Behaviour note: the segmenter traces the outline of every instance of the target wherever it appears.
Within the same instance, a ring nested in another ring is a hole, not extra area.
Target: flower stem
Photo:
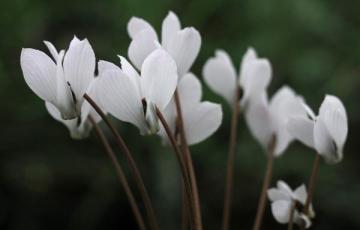
[[[134,159],[133,158],[131,153],[121,136],[97,104],[85,93],[84,97],[101,117],[116,138],[115,139],[118,145],[125,155],[127,161],[129,165],[131,173],[132,173],[136,184],[140,192],[140,194],[144,203],[147,214],[148,221],[150,225],[152,230],[159,230],[159,228],[154,210],[151,201],[144,183],[140,172]]]
[[[275,147],[276,145],[276,138],[274,134],[269,143],[267,153],[268,151],[267,157],[268,155],[267,166],[265,176],[263,183],[262,191],[259,200],[258,207],[254,225],[252,230],[260,230],[261,225],[266,206],[266,195],[271,181],[273,164]]]
[[[288,225],[288,230],[293,230],[293,228],[294,214],[296,207],[296,201],[293,201],[293,202],[291,206]]]
[[[181,144],[183,152],[183,157],[189,174],[191,185],[192,196],[194,207],[194,225],[195,223],[194,229],[197,230],[202,230],[201,210],[198,190],[195,172],[194,169],[193,163],[190,151],[187,143],[182,114],[181,107],[180,99],[179,97],[178,90],[176,90],[175,93],[175,102],[176,106],[177,116],[179,127]]]
[[[308,186],[308,192],[307,199],[306,199],[303,211],[305,215],[309,216],[310,206],[315,188],[316,181],[321,158],[320,154],[316,154],[315,159],[313,165],[312,171],[310,179]],[[305,226],[302,226],[302,229],[305,229]]]
[[[183,230],[187,230],[188,228],[189,221],[189,217],[188,208],[190,207],[189,204],[189,198],[188,198],[186,189],[184,183],[182,183],[182,216],[182,225],[181,229]]]
[[[180,165],[181,172],[182,174],[183,184],[185,188],[186,194],[188,198],[188,201],[192,201],[191,184],[188,174],[187,168],[183,158],[182,155],[181,151],[177,144],[174,136],[165,119],[162,114],[158,108],[156,108],[156,112],[158,117],[164,128],[173,148]],[[190,208],[190,212],[192,212],[193,208],[193,203],[189,202],[191,207]]]
[[[236,149],[237,129],[239,115],[240,109],[239,103],[240,91],[239,87],[236,92],[236,96],[235,101],[233,106],[233,110],[231,123],[230,136],[229,148],[227,164],[226,178],[224,198],[223,217],[223,221],[222,230],[227,230],[229,229],[231,214],[232,192],[233,188],[234,166]]]
[[[125,191],[126,195],[128,199],[134,215],[140,230],[146,230],[146,228],[144,222],[143,217],[139,209],[133,194],[125,176],[125,175],[116,157],[114,152],[106,138],[104,134],[90,115],[89,119],[92,124],[93,125],[97,135],[104,147],[106,152],[115,168],[116,174],[119,180]]]

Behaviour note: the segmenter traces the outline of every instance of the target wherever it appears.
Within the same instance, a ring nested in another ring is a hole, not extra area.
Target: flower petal
[[[132,63],[140,70],[144,61],[147,56],[157,48],[156,41],[158,41],[158,39],[156,33],[152,30],[148,29],[144,29],[137,33],[136,35],[131,42],[128,49],[128,56]]]
[[[141,76],[140,80],[142,92],[147,101],[154,103],[162,111],[170,101],[174,93],[177,86],[177,71],[176,64],[172,57],[163,49],[158,49],[153,52],[146,58],[142,67]]]
[[[191,27],[189,27],[182,30],[178,31],[171,41],[168,45],[167,50],[174,59],[177,65],[178,69],[179,79],[186,73],[187,73],[194,62],[200,50],[201,44],[201,37],[198,31]]]
[[[69,48],[64,58],[64,64],[63,62],[65,78],[69,83],[76,98],[78,107],[80,106],[83,100],[83,96],[87,89],[90,83],[94,79],[95,65],[95,55],[93,50],[87,39],[80,41],[75,37],[71,43]]]
[[[290,215],[291,205],[291,201],[283,200],[279,200],[272,203],[271,206],[272,213],[275,219],[280,223],[284,224],[288,223]]]
[[[50,42],[48,41],[44,41],[44,43],[47,47],[49,51],[53,58],[54,58],[55,62],[57,62],[58,54],[58,52],[54,45]]]
[[[200,102],[202,95],[202,91],[201,84],[197,77],[193,74],[192,73],[188,73],[181,79],[178,85],[178,91],[180,100],[182,107],[189,106],[193,104],[197,104]]]
[[[129,76],[132,81],[134,81],[134,84],[138,86],[138,89],[141,95],[141,97],[143,97],[141,93],[140,84],[140,76],[136,70],[127,60],[127,59],[121,56],[118,56],[120,59],[121,70],[127,75]]]
[[[270,188],[272,189],[268,189],[267,194],[270,201],[273,202],[279,200],[291,200],[291,198],[290,194],[289,194],[284,191],[280,190],[276,188]]]
[[[203,102],[195,106],[182,107],[183,115],[184,128],[188,144],[191,145],[198,143],[202,141],[214,133],[219,127],[222,121],[222,116],[223,116],[222,112],[221,105],[209,102]]]
[[[98,63],[98,75],[101,76],[103,72],[104,73],[107,70],[118,70],[119,68],[118,66],[110,62],[102,60],[99,60]]]
[[[155,30],[153,28],[148,22],[141,18],[136,17],[132,17],[128,23],[127,26],[127,30],[129,35],[131,39],[134,39],[138,33],[142,31],[143,30],[152,30],[154,34],[156,34]]]
[[[311,148],[314,148],[314,134],[313,136],[314,130],[314,121],[310,120],[310,119],[299,116],[295,116],[291,118],[290,118],[288,122],[287,123],[287,130],[290,134],[291,135],[301,142],[307,146]]]
[[[168,14],[166,17],[163,21],[162,26],[162,36],[161,41],[164,48],[167,49],[172,40],[178,31],[180,31],[181,27],[180,21],[179,20],[176,14],[171,11],[170,10]]]
[[[236,72],[234,67],[229,56],[226,52],[222,50],[217,50],[214,57],[210,58],[205,64],[203,69],[203,73],[204,79],[208,86],[216,93],[220,95],[225,98],[225,100],[229,103],[232,108],[233,106],[237,84],[236,83]]]
[[[56,102],[56,67],[55,63],[51,59],[51,58],[41,51],[27,48],[28,49],[22,49],[21,54],[21,67],[23,72],[24,78],[26,82],[33,92],[37,95],[43,100],[48,101],[54,103]]]

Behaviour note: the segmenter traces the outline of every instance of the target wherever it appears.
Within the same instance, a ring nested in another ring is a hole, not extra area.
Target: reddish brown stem
[[[257,212],[253,228],[253,230],[260,230],[266,206],[266,199],[267,191],[270,185],[272,174],[273,162],[274,158],[274,154],[276,143],[276,139],[275,134],[271,139],[270,144],[269,142],[267,153],[267,157],[268,157],[266,170],[261,193],[259,200]]]
[[[181,144],[183,152],[183,156],[188,170],[191,184],[191,188],[194,207],[194,225],[195,223],[194,229],[197,230],[202,230],[201,209],[199,196],[198,189],[195,172],[191,155],[187,142],[185,133],[182,113],[180,100],[179,95],[177,89],[175,92],[175,101],[178,121],[179,127]]]
[[[156,217],[151,201],[144,183],[140,172],[134,159],[133,158],[131,153],[121,136],[116,129],[111,123],[107,117],[97,104],[85,93],[84,97],[101,117],[107,125],[115,137],[116,142],[124,154],[126,159],[128,163],[136,184],[140,192],[140,194],[144,203],[147,214],[148,221],[150,225],[152,230],[159,230],[159,228]]]
[[[288,226],[288,230],[293,230],[293,228],[294,214],[296,207],[296,201],[293,201],[293,202],[291,206],[289,219]]]
[[[93,126],[98,137],[102,143],[104,147],[106,152],[110,159],[115,169],[116,173],[117,176],[121,184],[124,189],[132,210],[135,218],[140,230],[146,230],[143,217],[139,209],[135,199],[122,168],[117,159],[114,152],[106,138],[104,134],[98,126],[91,116],[89,116],[89,119]]]

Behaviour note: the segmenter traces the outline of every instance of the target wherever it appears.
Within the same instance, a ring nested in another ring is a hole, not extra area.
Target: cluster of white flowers
[[[24,48],[21,53],[21,66],[26,83],[45,102],[47,110],[54,118],[67,126],[73,138],[84,138],[88,136],[92,127],[90,116],[96,123],[102,119],[82,96],[86,93],[106,112],[120,120],[135,125],[142,135],[153,134],[159,135],[165,144],[168,140],[164,128],[160,125],[156,110],[161,111],[174,135],[177,131],[177,113],[174,99],[176,89],[179,95],[182,109],[185,134],[189,145],[199,143],[214,133],[221,124],[223,114],[221,105],[206,101],[201,101],[202,89],[200,81],[190,70],[200,50],[201,37],[198,31],[191,27],[181,28],[180,21],[174,13],[170,12],[163,21],[160,41],[154,28],[143,19],[134,17],[128,22],[128,33],[131,39],[128,51],[128,57],[131,63],[124,57],[119,55],[120,60],[119,65],[100,60],[97,64],[94,52],[87,39],[81,40],[74,36],[67,50],[58,51],[50,42],[44,41],[51,55],[50,57],[40,50]],[[274,156],[277,157],[284,153],[289,144],[296,139],[315,150],[329,163],[339,163],[343,157],[343,149],[348,130],[346,110],[340,100],[334,96],[327,95],[320,107],[318,116],[305,104],[305,100],[288,86],[281,87],[269,101],[267,90],[272,77],[272,66],[267,58],[259,58],[254,48],[249,48],[242,59],[238,75],[228,54],[220,49],[205,64],[203,70],[204,81],[216,93],[222,96],[231,107],[240,106],[245,116],[246,122],[252,134],[265,149],[275,136]],[[268,196],[272,203],[272,212],[278,222],[285,223],[289,222],[291,206],[295,203],[304,205],[307,194],[304,185],[293,192],[284,182],[278,182],[278,189],[269,189]],[[309,217],[297,210],[293,213],[294,222],[310,226],[310,218],[314,216],[312,208]],[[243,93],[237,102],[238,89]],[[97,66],[98,74],[94,74]]]

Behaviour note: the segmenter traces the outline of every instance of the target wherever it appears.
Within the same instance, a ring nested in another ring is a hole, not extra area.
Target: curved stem
[[[96,103],[85,93],[84,97],[101,117],[107,125],[115,137],[116,142],[124,154],[127,161],[129,165],[131,173],[132,173],[136,184],[140,192],[140,194],[144,203],[147,214],[148,221],[150,225],[152,230],[158,230],[159,228],[154,210],[151,201],[144,183],[140,172],[134,159],[133,158],[131,153],[120,134],[119,134],[115,128],[111,123],[104,113]]]
[[[238,120],[240,109],[239,104],[240,88],[236,92],[236,96],[235,101],[233,106],[233,110],[231,124],[230,135],[229,150],[227,164],[226,178],[224,198],[223,217],[223,222],[222,229],[225,230],[229,229],[231,214],[232,192],[233,188],[234,166],[236,149],[237,129]]]
[[[140,230],[145,230],[146,228],[144,222],[143,217],[139,209],[133,194],[128,183],[125,175],[116,157],[114,152],[106,138],[104,134],[90,115],[89,119],[95,130],[98,137],[102,143],[104,147],[106,152],[110,159],[115,169],[116,173],[117,176],[121,184],[125,191],[126,195],[128,199],[134,215]]]
[[[289,219],[288,226],[288,230],[293,230],[293,228],[294,214],[296,207],[296,201],[293,201],[293,202],[291,206]]]
[[[191,187],[191,182],[190,182],[188,174],[186,165],[182,156],[181,151],[177,144],[174,136],[173,135],[171,130],[162,114],[158,108],[156,108],[156,113],[162,124],[170,141],[177,158],[179,162],[183,181],[183,183],[185,187],[186,195],[188,196],[188,200],[189,202],[192,198]],[[191,206],[190,210],[194,209],[193,208],[193,203],[192,205],[190,201]]]
[[[180,138],[183,152],[183,156],[188,170],[191,184],[191,188],[194,207],[194,225],[195,223],[194,229],[197,230],[202,230],[201,209],[199,196],[196,178],[195,172],[191,155],[187,142],[185,133],[183,120],[179,95],[177,89],[175,92],[175,101],[178,121],[180,134]]]
[[[272,174],[273,163],[275,147],[276,143],[276,138],[274,134],[269,144],[267,153],[268,152],[267,157],[268,155],[267,166],[265,176],[263,183],[262,190],[259,200],[257,212],[253,228],[253,230],[260,230],[261,225],[266,206],[266,199],[267,191],[270,185]]]

